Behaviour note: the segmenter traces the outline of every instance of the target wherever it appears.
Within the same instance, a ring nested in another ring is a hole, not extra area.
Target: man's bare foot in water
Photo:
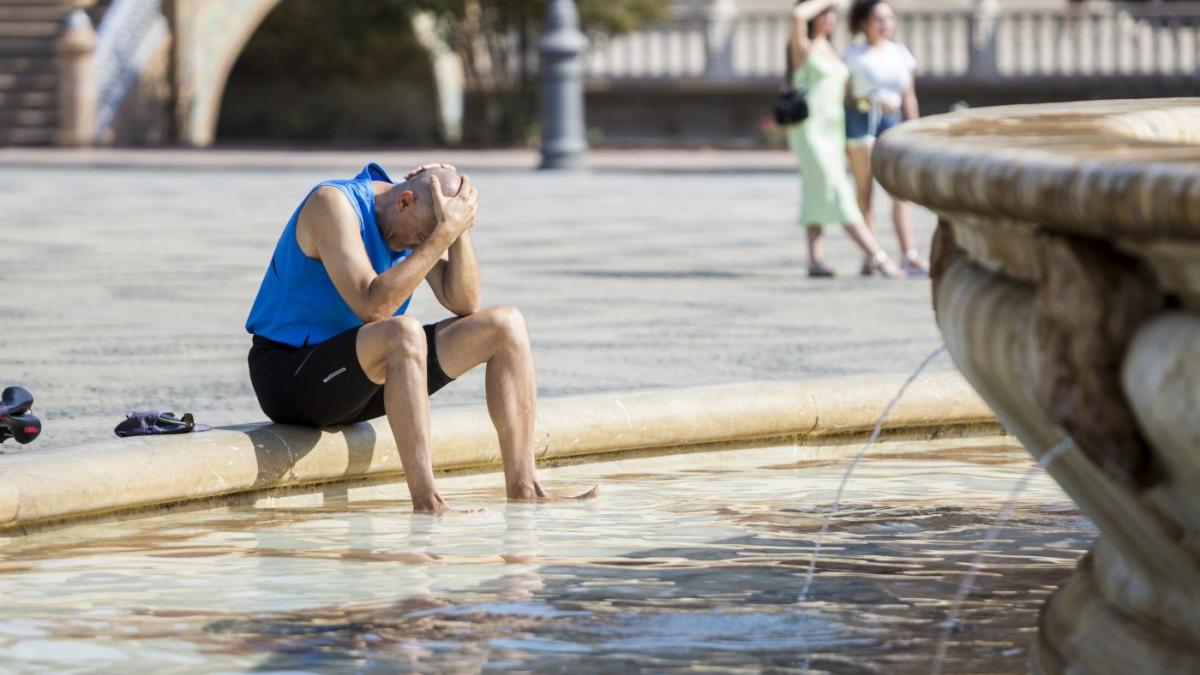
[[[413,507],[414,514],[431,515],[439,516],[450,514],[469,514],[482,512],[484,509],[480,507],[472,508],[451,508],[439,496],[434,504],[424,501],[419,503],[414,500]]]
[[[575,501],[589,500],[598,497],[600,493],[600,485],[595,485],[586,492],[573,496],[549,494],[535,481],[532,485],[526,484],[511,486],[507,489],[507,497],[509,501],[524,502]],[[476,513],[483,509],[451,509],[439,494],[433,493],[429,498],[413,499],[413,507],[414,513],[434,515],[442,515],[450,513]]]
[[[581,494],[573,496],[561,495],[553,495],[546,492],[537,481],[531,483],[512,484],[507,487],[507,497],[509,501],[564,501],[575,500],[579,501],[592,499],[598,497],[600,493],[600,485],[595,485],[587,491]]]
[[[424,513],[436,515],[450,512],[450,509],[443,498],[435,492],[429,496],[420,498],[414,497],[412,500],[414,513]]]

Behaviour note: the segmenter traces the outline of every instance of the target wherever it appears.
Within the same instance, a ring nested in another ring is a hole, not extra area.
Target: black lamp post
[[[570,169],[583,167],[587,148],[584,121],[584,76],[582,55],[590,42],[579,29],[578,11],[573,0],[550,0],[546,12],[544,33],[540,43],[542,90],[541,137],[542,169]]]

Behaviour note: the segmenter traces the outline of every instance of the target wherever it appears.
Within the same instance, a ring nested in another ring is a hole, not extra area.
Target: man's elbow
[[[451,308],[451,311],[456,315],[460,317],[470,316],[476,313],[481,309],[481,303],[477,300],[460,303]]]
[[[356,313],[359,319],[365,324],[374,323],[388,318],[393,315],[381,309],[379,310],[361,311]]]
[[[464,294],[454,299],[451,305],[448,309],[456,315],[461,317],[471,315],[478,312],[481,308],[481,299],[478,293],[472,293],[468,294]]]
[[[376,285],[379,281],[378,275],[371,282],[357,302],[351,305],[357,317],[365,323],[372,323],[392,317],[397,308],[389,303],[386,298],[382,299]]]
[[[372,323],[389,318],[395,314],[396,307],[392,307],[385,303],[373,303],[355,309],[355,314],[365,323]]]

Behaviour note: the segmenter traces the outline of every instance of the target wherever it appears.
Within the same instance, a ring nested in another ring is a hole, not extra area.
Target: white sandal
[[[895,264],[882,249],[869,258],[868,264],[864,266],[864,272],[869,267],[872,273],[877,273],[887,278],[894,279],[902,279],[908,276],[905,270]]]
[[[929,277],[929,269],[928,262],[921,258],[916,249],[911,249],[905,252],[904,261],[901,265],[901,269],[905,271],[908,275],[916,277]]]

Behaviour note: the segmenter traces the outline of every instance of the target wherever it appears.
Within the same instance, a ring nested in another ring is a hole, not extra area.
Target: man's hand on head
[[[440,181],[437,176],[430,176],[430,181],[434,214],[437,222],[436,229],[441,230],[455,240],[474,224],[477,212],[478,191],[466,175],[462,175],[458,192],[454,197],[448,197],[442,193]]]
[[[411,179],[419,174],[431,169],[438,168],[447,169],[451,171],[457,172],[456,167],[450,164],[444,163],[425,163],[405,174],[405,180]]]

